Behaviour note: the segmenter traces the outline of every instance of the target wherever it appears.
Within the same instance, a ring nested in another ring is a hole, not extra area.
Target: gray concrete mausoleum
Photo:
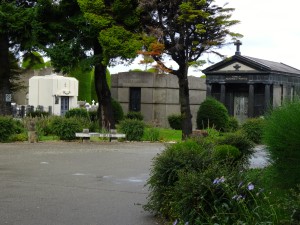
[[[178,77],[168,74],[158,74],[146,72],[123,72],[111,76],[112,84],[111,92],[113,98],[119,101],[125,114],[129,111],[139,111],[143,114],[145,122],[153,123],[162,127],[169,127],[168,120],[168,116],[172,114],[180,114]],[[193,76],[189,76],[190,98],[190,104],[192,115],[193,128],[196,129],[196,115],[200,105],[204,100],[206,96],[206,88],[205,79]]]
[[[294,68],[285,64],[241,55],[240,48],[241,42],[237,41],[235,44],[237,48],[235,55],[229,58],[207,68],[203,72],[206,76],[207,92],[207,96],[212,96],[225,104],[230,114],[242,122],[249,117],[257,117],[262,115],[270,108],[280,106],[284,100],[291,100],[295,96],[300,94],[300,70]]]

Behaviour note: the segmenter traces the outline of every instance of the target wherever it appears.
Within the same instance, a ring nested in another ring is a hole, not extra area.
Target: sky
[[[243,38],[241,38],[242,46],[240,47],[241,55],[254,57],[267,60],[284,63],[295,68],[300,69],[300,2],[297,0],[235,0],[217,0],[214,2],[221,6],[228,2],[227,7],[235,8],[235,10],[232,14],[232,19],[236,19],[241,22],[235,26],[230,29],[243,35]],[[129,66],[118,65],[110,68],[111,75],[112,74],[129,71],[131,69],[144,69],[144,66],[138,64],[140,59],[136,59],[134,63]],[[229,57],[235,54],[236,48],[234,45],[228,45],[219,50],[221,53]],[[203,69],[213,64],[207,64],[197,70],[189,69],[189,75],[201,76],[201,72],[199,70]],[[218,57],[209,56],[210,59],[216,63],[222,60]],[[208,56],[203,56],[204,61]]]

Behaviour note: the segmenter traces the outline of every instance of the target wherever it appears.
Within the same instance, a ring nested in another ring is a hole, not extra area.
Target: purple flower
[[[254,185],[251,183],[249,183],[248,186],[248,190],[250,190],[250,191],[254,189]]]
[[[218,178],[214,179],[213,184],[215,184],[224,183],[226,179],[225,179],[223,175],[221,178]]]
[[[176,219],[173,224],[174,225],[176,225],[178,222],[178,220]]]

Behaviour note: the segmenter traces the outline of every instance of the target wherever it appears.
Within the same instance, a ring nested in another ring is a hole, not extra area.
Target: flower
[[[248,190],[250,190],[250,191],[254,189],[254,185],[251,183],[249,183],[248,186]]]
[[[215,184],[224,183],[226,179],[225,179],[223,175],[222,177],[214,179],[213,184]]]
[[[173,224],[174,225],[176,225],[178,222],[178,220],[176,219]]]

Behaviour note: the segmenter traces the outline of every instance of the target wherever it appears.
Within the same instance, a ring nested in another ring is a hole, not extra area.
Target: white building
[[[46,109],[50,108],[53,115],[64,115],[67,110],[78,107],[77,99],[78,97],[78,80],[72,77],[66,77],[54,74],[50,75],[40,76],[35,76],[29,79],[29,101],[28,103],[36,108],[39,106],[43,106],[45,110]]]

